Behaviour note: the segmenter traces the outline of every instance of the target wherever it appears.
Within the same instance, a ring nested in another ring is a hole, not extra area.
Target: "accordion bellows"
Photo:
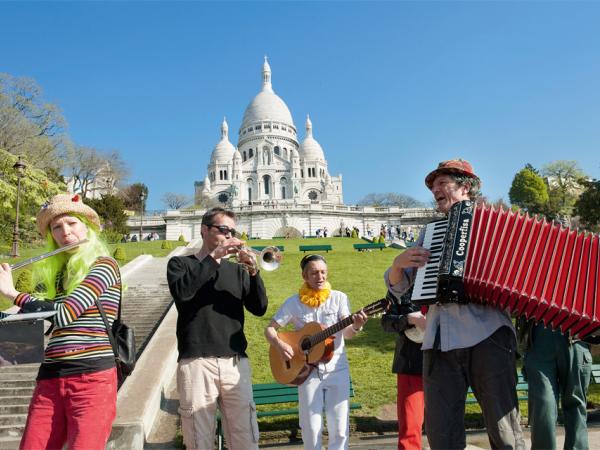
[[[508,310],[512,313],[569,333],[573,337],[584,337],[600,328],[600,311],[597,305],[600,298],[600,267],[599,236],[595,234],[578,232],[550,222],[519,213],[469,201],[464,201],[454,205],[450,211],[439,268],[436,301],[476,302]]]

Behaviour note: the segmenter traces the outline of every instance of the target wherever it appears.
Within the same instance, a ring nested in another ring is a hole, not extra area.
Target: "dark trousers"
[[[443,352],[439,350],[425,350],[423,368],[425,403],[425,430],[431,449],[464,449],[466,445],[464,418],[467,389],[471,386],[481,408],[491,447],[495,449],[524,449],[516,389],[517,378],[515,360],[516,339],[511,329],[507,327],[501,327],[490,336],[473,347]]]
[[[531,431],[532,449],[536,450],[556,449],[555,425],[558,413],[557,403],[560,397],[565,429],[565,449],[588,450],[587,417],[586,405],[587,392],[591,377],[591,368],[592,358],[588,344],[581,342],[570,343],[567,337],[558,331],[553,331],[540,325],[533,327],[532,346],[527,352],[524,367],[524,372],[529,384],[528,407]]]

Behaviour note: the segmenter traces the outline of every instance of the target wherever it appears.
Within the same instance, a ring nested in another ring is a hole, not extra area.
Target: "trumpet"
[[[264,248],[260,251],[246,246],[241,246],[238,251],[237,256],[236,254],[237,263],[244,266],[251,271],[257,271],[259,266],[266,271],[274,271],[280,267],[283,256],[279,248],[275,246],[269,246]],[[241,262],[239,258],[240,253],[243,254],[253,253],[256,257],[256,261],[252,258],[253,263]]]

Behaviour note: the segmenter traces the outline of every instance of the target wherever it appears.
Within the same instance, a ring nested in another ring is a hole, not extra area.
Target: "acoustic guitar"
[[[276,346],[270,345],[269,355],[271,370],[276,381],[282,384],[299,385],[303,383],[317,363],[330,361],[333,355],[334,348],[333,335],[353,323],[352,316],[348,316],[332,326],[326,327],[316,322],[309,322],[301,329],[294,331],[278,331],[278,337],[292,347],[294,354],[291,360],[284,360]],[[385,310],[389,305],[389,299],[383,298],[362,308],[367,315],[372,315]]]

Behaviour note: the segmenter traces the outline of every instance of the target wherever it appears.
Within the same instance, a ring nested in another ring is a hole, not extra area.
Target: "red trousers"
[[[117,381],[116,368],[95,372],[61,377],[38,381],[34,391],[23,436],[20,445],[20,450],[61,450],[66,442],[69,450],[96,450],[105,449],[116,413],[116,401]]]
[[[424,402],[423,383],[421,375],[415,375],[397,374],[397,404],[398,426],[399,435],[398,440],[398,450],[422,450],[422,429],[424,418]]]

